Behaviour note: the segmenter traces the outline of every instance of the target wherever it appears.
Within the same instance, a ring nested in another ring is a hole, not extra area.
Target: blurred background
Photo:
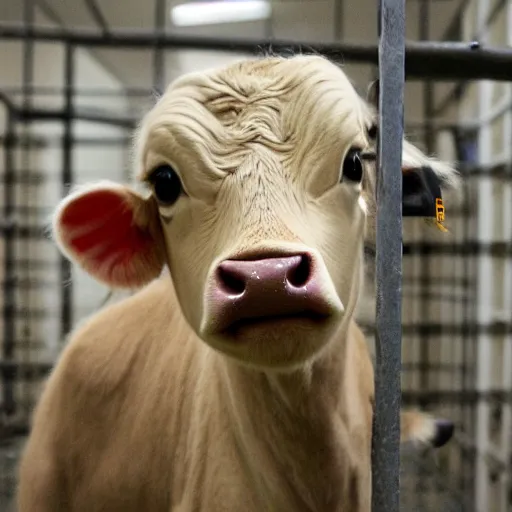
[[[65,336],[72,326],[107,302],[119,299],[61,258],[47,234],[49,216],[70,185],[103,178],[119,181],[128,180],[133,126],[168,83],[184,73],[227,64],[247,54],[186,47],[162,48],[152,42],[152,34],[199,36],[246,39],[259,42],[271,38],[310,43],[341,42],[367,46],[377,44],[377,0],[323,0],[239,1],[211,6],[173,0],[1,0],[0,24],[29,27],[15,36],[0,38],[0,279],[2,283],[0,329],[0,511],[9,510],[15,487],[15,464],[29,427],[30,416],[44,380],[66,341]],[[456,439],[436,453],[404,453],[402,467],[402,509],[408,511],[511,512],[512,506],[512,83],[486,80],[464,81],[424,81],[407,81],[405,91],[405,133],[424,150],[456,162],[464,178],[461,198],[446,205],[446,224],[451,233],[443,235],[419,221],[409,219],[404,248],[403,291],[403,404],[420,407],[456,421]],[[512,45],[512,2],[505,0],[406,0],[406,38],[410,41],[479,41],[485,45],[503,47]],[[375,65],[346,60],[343,66],[363,96],[379,72]],[[82,38],[72,45],[62,41],[29,38],[31,26],[41,27],[48,36],[55,30]],[[371,336],[372,312],[368,307],[360,316]],[[132,33],[147,34],[144,44],[128,40]],[[120,37],[107,37],[122,30]]]

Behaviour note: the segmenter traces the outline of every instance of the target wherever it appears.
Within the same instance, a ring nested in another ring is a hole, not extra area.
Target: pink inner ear
[[[150,234],[143,230],[134,223],[133,211],[124,194],[111,190],[99,190],[88,192],[68,204],[61,215],[60,221],[64,236],[70,247],[78,254],[91,258],[91,254],[87,254],[94,250],[95,254],[92,258],[100,265],[115,255],[117,264],[129,265],[135,254],[149,250],[152,240]],[[78,230],[81,234],[74,235],[73,230]],[[101,248],[101,252],[95,252]]]

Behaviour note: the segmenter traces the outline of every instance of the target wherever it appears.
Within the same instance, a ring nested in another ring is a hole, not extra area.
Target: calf
[[[139,126],[136,148],[137,180],[149,193],[106,181],[75,190],[59,205],[54,218],[54,234],[61,251],[99,281],[115,288],[143,288],[127,299],[103,309],[75,329],[46,385],[35,412],[31,433],[21,461],[18,497],[19,512],[154,512],[369,511],[371,498],[371,434],[374,390],[373,369],[366,342],[353,317],[363,281],[363,245],[371,235],[375,174],[375,116],[339,68],[319,56],[298,56],[287,59],[274,57],[245,61],[217,70],[184,76],[173,83]],[[401,438],[439,446],[450,438],[453,426],[418,412],[403,412]],[[450,185],[455,170],[405,145],[403,170],[413,177],[423,165],[433,169],[437,182]],[[425,194],[424,182],[418,179],[415,186],[404,187],[404,200]]]

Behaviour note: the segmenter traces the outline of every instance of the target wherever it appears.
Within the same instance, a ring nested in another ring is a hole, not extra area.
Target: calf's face
[[[368,107],[358,96],[341,70],[318,56],[243,62],[222,70],[188,75],[174,83],[144,119],[137,134],[138,181],[146,185],[150,193],[143,196],[132,189],[104,182],[74,192],[61,203],[55,215],[55,234],[61,249],[95,277],[111,286],[138,287],[157,277],[164,266],[168,266],[182,313],[199,337],[215,349],[247,364],[270,368],[285,368],[300,364],[316,356],[353,313],[360,287],[366,219],[372,203],[374,164],[365,160],[365,155],[374,153],[374,119]]]

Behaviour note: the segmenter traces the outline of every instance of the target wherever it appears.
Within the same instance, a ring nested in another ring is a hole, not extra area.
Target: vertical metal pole
[[[158,92],[158,94],[163,94],[165,86],[165,55],[164,50],[159,41],[157,41],[154,46],[153,63],[153,86]],[[161,37],[165,35],[165,30],[166,10],[167,2],[164,0],[155,0],[154,25],[154,30],[157,37]]]
[[[431,323],[431,261],[432,253],[423,246],[419,256],[419,271],[421,292],[419,298],[419,307],[427,323]],[[423,393],[430,389],[429,375],[431,364],[430,336],[422,329],[419,333],[419,388]],[[432,82],[426,80],[423,84],[423,120],[425,128],[424,137],[425,148],[428,153],[432,153],[434,144],[431,118],[434,108]],[[426,42],[429,38],[429,30],[430,0],[421,0],[419,6],[419,39]],[[424,466],[420,465],[416,482],[416,490],[418,497],[418,505],[423,507],[427,505],[426,500],[428,500],[421,488],[425,488],[425,484],[428,480],[427,470]],[[417,405],[422,409],[426,409],[428,402],[421,391]],[[440,340],[442,344],[442,336]]]
[[[341,41],[343,37],[343,0],[335,0],[334,5],[334,39],[337,41]]]
[[[65,103],[64,107],[65,111],[63,143],[62,178],[62,196],[66,195],[73,182],[72,159],[72,140],[74,101],[74,67],[75,47],[68,43],[65,48],[65,68],[64,72],[65,80]],[[73,284],[71,278],[71,264],[65,257],[60,256],[60,281],[62,285],[61,308],[61,338],[65,337],[71,329],[73,321]]]
[[[29,35],[25,40],[23,46],[22,97],[24,110],[30,111],[33,103],[34,71],[34,48],[35,42],[30,36],[34,22],[35,13],[33,0],[24,0],[24,24],[28,31]],[[27,312],[23,321],[22,336],[23,350],[22,359],[27,364],[32,354],[31,342],[33,325],[33,295],[30,286],[23,286],[20,299]],[[26,145],[21,154],[21,172],[29,177],[32,158],[32,132],[30,128],[33,120],[25,120],[23,124],[23,135],[26,139]],[[23,183],[20,204],[25,207],[30,205],[30,185]],[[21,378],[21,399],[23,403],[27,403],[28,388],[26,380]],[[32,240],[26,239],[25,255],[28,261],[32,261]],[[26,223],[30,225],[30,214],[23,215],[21,211],[19,213],[21,224]],[[22,278],[31,283],[31,268],[27,267]]]
[[[376,278],[377,282],[376,325],[375,413],[372,446],[372,511],[377,512],[399,512],[400,454],[399,444],[400,432],[401,376],[401,301],[402,259],[402,181],[401,162],[402,158],[405,44],[405,0],[381,0],[379,8],[379,80],[380,84],[379,105],[380,118],[378,164],[376,238]]]
[[[500,440],[501,450],[503,460],[509,461],[512,454],[512,444],[511,440],[512,422],[512,409],[510,401],[505,401],[502,405],[502,419]],[[512,393],[512,335],[506,334],[503,338],[502,381],[502,388],[505,393]],[[506,241],[508,248],[512,248],[512,242],[510,238],[512,234],[512,185],[508,180],[504,183],[503,204],[503,239]],[[503,290],[503,309],[508,312],[512,311],[512,262],[510,258],[506,258],[504,265],[504,274],[503,279],[505,284]],[[505,512],[510,509],[508,503],[508,497],[509,487],[512,481],[510,471],[504,471],[501,475],[500,480],[499,499],[501,512]],[[510,162],[512,155],[510,149],[508,149],[508,161]],[[507,122],[509,131],[512,122],[509,116]],[[508,167],[509,173],[512,167],[510,163]],[[510,112],[506,113],[510,116]]]
[[[471,283],[473,274],[471,268],[470,256],[466,255],[463,259],[463,281],[464,291],[462,299],[462,319],[461,342],[462,343],[460,376],[461,392],[463,393],[469,390],[468,382],[472,379],[468,375],[468,367],[470,364],[470,354],[469,345],[472,339],[469,329],[469,325],[471,320],[471,304],[473,300],[473,287]],[[463,144],[467,144],[467,135],[456,130],[453,134],[457,150],[457,160],[464,163],[460,168],[463,180],[463,202],[461,206],[463,214],[463,223],[461,236],[464,244],[467,245],[471,238],[470,228],[471,224],[471,210],[469,200],[469,196],[470,190],[468,180],[468,168],[471,163],[466,161]],[[466,490],[469,475],[471,476],[472,472],[470,467],[471,461],[468,455],[469,452],[466,446],[461,445],[461,458],[462,468],[460,472],[459,485],[459,491],[466,496],[470,489]],[[471,423],[467,414],[468,406],[464,403],[460,403],[460,422],[468,428]]]
[[[3,318],[3,361],[7,363],[11,361],[14,355],[15,341],[15,325],[16,305],[15,285],[16,281],[15,274],[15,249],[14,245],[16,232],[15,216],[16,192],[14,162],[14,154],[15,136],[13,122],[13,113],[9,110],[7,117],[4,146],[4,189],[3,206],[4,240],[4,282],[3,289],[4,295]],[[12,378],[5,369],[2,375],[3,393],[3,412],[8,415],[13,413],[15,409]]]
[[[488,399],[483,395],[491,389],[493,372],[492,355],[493,337],[487,332],[479,332],[476,349],[476,391],[480,393],[476,405],[476,423],[475,427],[476,443],[475,492],[475,512],[488,512],[490,503],[490,481],[489,462],[487,456],[490,444],[489,427],[491,410]],[[477,291],[476,320],[478,326],[487,325],[494,320],[492,299],[493,295],[494,261],[492,255],[478,253],[477,266]],[[477,193],[478,206],[476,223],[477,229],[476,235],[482,244],[491,244],[494,240],[494,229],[495,207],[493,195],[493,182],[491,176],[484,176],[479,181]],[[492,161],[492,138],[491,127],[486,118],[491,107],[491,82],[483,81],[478,84],[479,110],[478,114],[479,134],[479,160],[481,165],[488,166]],[[480,43],[485,44],[488,38],[485,30],[487,14],[490,6],[490,0],[480,0],[476,6],[477,10],[478,32],[482,34]]]
[[[16,331],[16,284],[15,247],[16,227],[15,223],[16,205],[16,183],[14,166],[15,137],[13,118],[13,111],[8,112],[5,141],[5,198],[4,214],[5,224],[5,257],[4,338],[3,357],[5,362],[13,362],[15,354],[16,343],[15,339]],[[33,27],[34,9],[33,0],[23,0],[23,22],[28,34],[24,41],[23,48],[22,88],[23,106],[27,109],[30,105],[30,97],[33,84],[33,50],[34,42],[30,35]],[[14,376],[7,371],[3,375],[3,406],[5,414],[10,415],[16,413],[16,402],[14,394]],[[26,168],[29,161],[28,155],[29,145],[23,153],[22,167]],[[30,312],[29,289],[24,298],[26,307]],[[26,321],[24,325],[24,334],[30,331],[30,322]]]
[[[264,30],[265,36],[268,40],[273,39],[274,35],[274,10],[271,5],[271,11],[270,15],[264,22]]]
[[[424,140],[427,153],[432,153],[434,148],[434,135],[432,127],[431,119],[434,109],[434,102],[432,82],[427,80],[423,85],[424,100],[423,109],[423,113],[425,129]],[[421,285],[426,293],[420,293],[420,308],[427,319],[430,323],[430,298],[429,300],[431,268],[430,269],[431,256],[429,252],[423,250],[420,254],[420,273]],[[420,332],[420,374],[419,379],[420,389],[425,391],[429,390],[430,349],[429,342],[429,336],[424,332]],[[427,41],[429,37],[429,17],[430,13],[429,4],[429,0],[421,0],[420,5],[420,19],[419,32],[421,41]],[[424,397],[420,397],[419,404],[420,408],[425,408],[427,404]]]

